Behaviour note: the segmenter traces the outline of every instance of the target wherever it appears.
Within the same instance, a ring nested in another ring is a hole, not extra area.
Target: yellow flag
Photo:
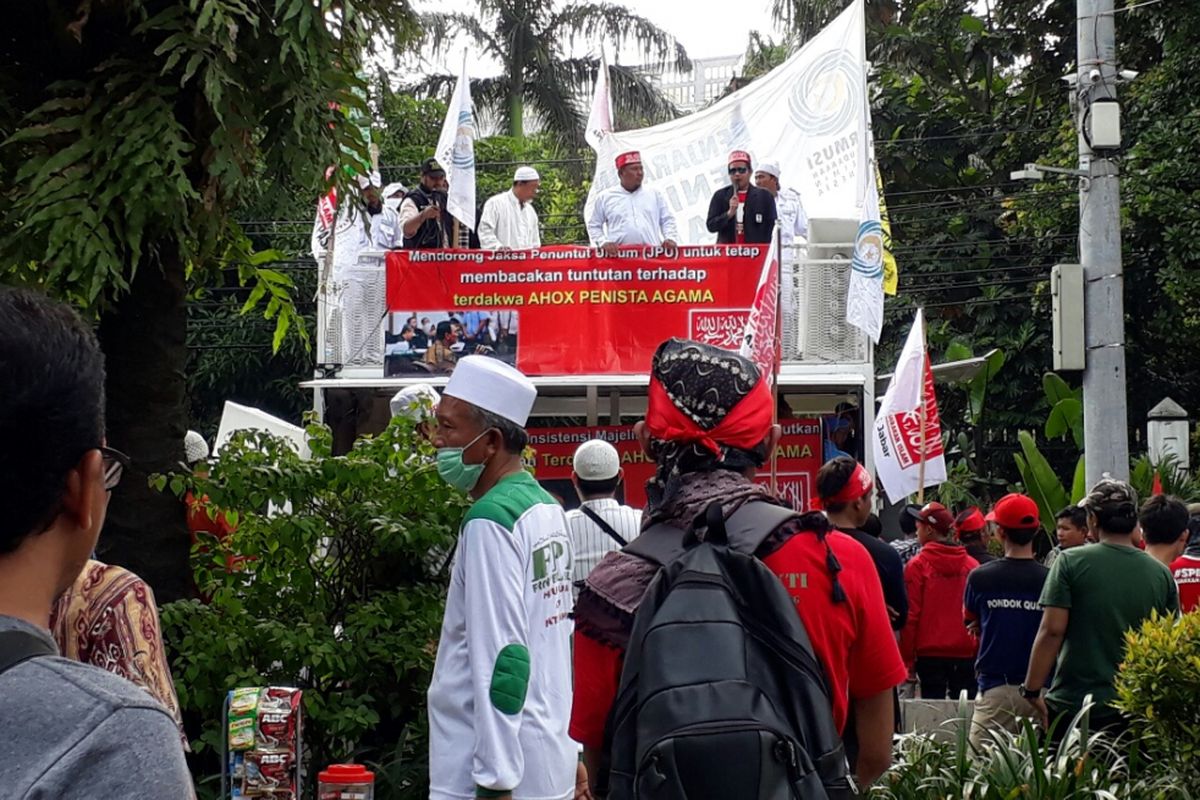
[[[886,295],[896,296],[898,287],[898,266],[892,250],[892,238],[890,228],[890,222],[885,199],[881,174],[876,166],[876,177],[879,200],[881,226],[883,235],[884,252],[883,261],[883,290]]]

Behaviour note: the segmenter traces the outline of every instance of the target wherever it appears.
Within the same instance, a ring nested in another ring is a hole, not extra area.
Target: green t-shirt
[[[1098,705],[1106,705],[1115,698],[1114,680],[1118,667],[1124,656],[1124,633],[1138,626],[1156,610],[1163,615],[1179,611],[1177,591],[1169,570],[1154,558],[1134,547],[1100,543],[1064,550],[1052,565],[1040,598],[1041,606],[1069,609],[1069,621],[1047,701],[1058,707],[1078,711],[1089,693]]]

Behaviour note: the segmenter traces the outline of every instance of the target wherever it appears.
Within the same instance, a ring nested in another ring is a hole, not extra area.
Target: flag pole
[[[928,351],[926,333],[925,317],[921,308],[921,326],[923,363],[920,378],[921,391],[920,396],[919,421],[920,429],[920,449],[918,497],[918,504],[924,506],[925,479],[927,456],[927,411],[928,399],[926,395],[927,387],[926,377],[928,368]]]
[[[780,396],[779,390],[780,354],[782,330],[781,317],[781,290],[783,254],[781,247],[781,233],[777,222],[773,232],[774,244],[779,265],[777,282],[774,342],[775,346],[772,358],[772,427],[780,424],[778,415]],[[777,471],[778,447],[772,450],[770,473],[772,495],[778,496],[778,475]],[[801,512],[806,509],[796,509]]]

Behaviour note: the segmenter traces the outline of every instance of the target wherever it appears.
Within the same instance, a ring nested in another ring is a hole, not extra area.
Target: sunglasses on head
[[[730,174],[742,174],[747,173],[750,171],[748,167],[729,167],[728,172]]]
[[[104,487],[107,491],[112,491],[118,486],[126,468],[130,467],[131,461],[129,457],[116,449],[103,446],[99,448],[102,455],[103,463]]]

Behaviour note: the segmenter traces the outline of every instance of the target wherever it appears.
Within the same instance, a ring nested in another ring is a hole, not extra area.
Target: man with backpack
[[[572,482],[581,503],[579,508],[566,513],[572,548],[572,578],[577,588],[605,554],[621,548],[637,537],[641,522],[641,511],[618,502],[616,495],[623,481],[619,454],[611,444],[601,439],[592,439],[580,444],[573,456]]]
[[[783,796],[844,798],[850,792],[838,735],[853,712],[861,745],[854,773],[862,786],[876,779],[890,763],[893,716],[891,689],[905,678],[873,562],[860,544],[832,528],[822,513],[794,514],[752,479],[779,441],[769,387],[751,362],[729,351],[673,338],[660,346],[653,360],[646,419],[634,428],[657,473],[647,486],[649,502],[640,537],[622,551],[608,554],[587,578],[576,607],[575,694],[570,733],[583,744],[595,792],[613,798],[750,798],[776,789]]]

